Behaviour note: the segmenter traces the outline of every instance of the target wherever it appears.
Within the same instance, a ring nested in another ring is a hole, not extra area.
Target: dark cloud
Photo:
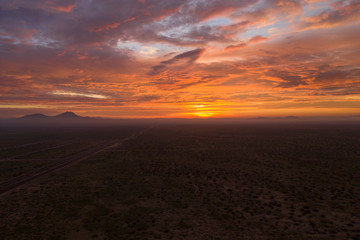
[[[342,67],[338,67],[334,69],[323,71],[318,72],[315,77],[315,81],[322,82],[332,82],[350,80],[359,80],[360,78],[360,68],[356,67],[354,68],[343,66]]]
[[[177,62],[181,60],[186,60],[186,62],[190,64],[196,61],[205,50],[206,49],[197,49],[193,50],[179,54],[180,55],[177,55],[171,59],[166,61],[161,62],[161,64],[172,64]]]
[[[161,96],[160,95],[150,94],[151,95],[146,95],[136,96],[138,102],[150,102],[152,101],[161,99]]]
[[[153,72],[152,70],[151,74],[156,74],[172,66],[172,65],[176,65],[176,68],[184,68],[188,66],[193,64],[201,55],[203,52],[204,54],[205,49],[195,49],[190,51],[179,54],[168,60],[164,61],[162,61],[160,65],[157,65],[153,67]]]
[[[359,95],[360,93],[360,87],[356,85],[352,84],[348,84],[350,85],[335,86],[325,87],[318,89],[311,93],[311,95],[320,96],[340,96],[355,95]]]
[[[118,39],[126,40],[133,39],[141,41],[161,41],[179,45],[190,45],[194,46],[212,41],[223,41],[235,34],[244,23],[235,24],[226,28],[215,26],[191,26],[187,31],[175,36],[161,34],[161,32],[171,31],[178,26],[198,23],[216,15],[241,8],[245,8],[257,2],[253,1],[212,0],[208,1],[196,0],[153,0],[143,1],[125,0],[113,1],[107,0],[77,1],[73,0],[59,1],[42,1],[38,0],[30,1],[21,0],[17,1],[5,1],[0,3],[0,25],[7,37],[20,42],[25,41],[34,44],[51,45],[49,44],[65,47],[78,47],[88,45],[103,45],[112,42],[116,43]]]
[[[218,16],[227,12],[231,13],[236,10],[245,8],[250,6],[258,2],[258,0],[245,0],[241,1],[225,0],[188,0],[179,10],[178,12],[171,16],[167,23],[174,26],[184,24],[191,23],[195,23],[206,20],[212,17]]]
[[[282,80],[279,84],[278,86],[280,87],[287,88],[296,87],[300,85],[307,85],[307,82],[300,76],[290,72],[282,70],[278,70],[272,69],[265,74],[268,76],[279,78]]]
[[[316,28],[320,28],[324,27],[327,28],[332,26],[351,22],[360,20],[360,1],[356,0],[352,0],[348,1],[338,1],[333,4],[333,8],[322,11],[319,15],[314,16],[306,18],[300,23],[298,25],[300,29]]]
[[[2,31],[10,37],[17,38],[23,31],[28,29],[37,31],[32,40],[33,43],[38,44],[56,43],[64,47],[73,46],[79,47],[79,46],[99,44],[103,45],[115,39],[116,40],[123,37],[131,31],[131,36],[136,37],[137,28],[142,28],[144,24],[152,22],[156,19],[164,17],[172,13],[182,5],[184,1],[179,1],[175,0],[171,1],[161,0],[155,1],[146,1],[140,9],[140,2],[131,0],[111,1],[107,0],[79,1],[36,1],[7,1],[0,3],[0,20]]]

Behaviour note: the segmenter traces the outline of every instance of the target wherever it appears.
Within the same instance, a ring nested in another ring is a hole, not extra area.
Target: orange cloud
[[[72,5],[64,6],[51,6],[51,8],[58,11],[63,12],[69,13],[73,11],[73,8],[77,5],[75,4],[70,4]]]
[[[268,40],[269,39],[260,35],[258,35],[253,37],[249,40],[249,43],[256,43]]]
[[[111,29],[114,29],[118,27],[121,23],[120,22],[116,22],[114,23],[108,24],[98,27],[91,28],[93,29],[91,31],[95,32],[99,32]]]
[[[123,23],[126,23],[132,21],[136,19],[136,17],[132,17],[123,21],[125,22]],[[116,25],[116,27],[117,27],[117,26]]]
[[[247,45],[247,43],[241,43],[234,45],[230,45],[225,48],[225,50],[232,50],[245,48]]]

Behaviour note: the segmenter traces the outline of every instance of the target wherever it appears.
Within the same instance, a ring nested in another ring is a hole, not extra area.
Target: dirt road
[[[73,155],[51,163],[47,165],[16,177],[14,177],[0,183],[0,195],[2,195],[7,192],[8,192],[17,187],[25,184],[44,175],[73,164],[85,159],[89,158],[91,156],[103,151],[116,147],[120,145],[126,141],[134,139],[141,135],[145,133],[149,129],[144,129],[129,136],[123,139],[103,142],[99,142],[88,146],[88,147]]]

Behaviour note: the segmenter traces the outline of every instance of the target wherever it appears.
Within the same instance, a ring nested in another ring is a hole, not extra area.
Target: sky
[[[134,0],[0,0],[0,118],[18,117],[29,113],[41,113],[52,115],[71,110],[79,115],[115,118],[221,118],[226,117],[247,118],[251,117],[320,116],[354,116],[360,114],[360,0]]]

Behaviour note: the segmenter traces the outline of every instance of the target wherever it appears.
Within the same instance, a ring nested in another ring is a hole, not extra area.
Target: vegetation
[[[324,125],[245,124],[233,125],[188,125],[167,125],[151,128],[136,138],[128,140],[117,147],[100,153],[76,164],[44,176],[1,196],[0,201],[0,239],[6,239],[360,239],[360,210],[358,202],[360,198],[360,127],[354,124],[350,126],[332,124]],[[82,138],[86,144],[93,139],[121,139],[133,132],[140,131],[140,127],[124,128],[103,134],[98,138],[91,138],[100,132],[87,133],[87,137],[76,137],[79,133],[63,137],[63,141]]]

